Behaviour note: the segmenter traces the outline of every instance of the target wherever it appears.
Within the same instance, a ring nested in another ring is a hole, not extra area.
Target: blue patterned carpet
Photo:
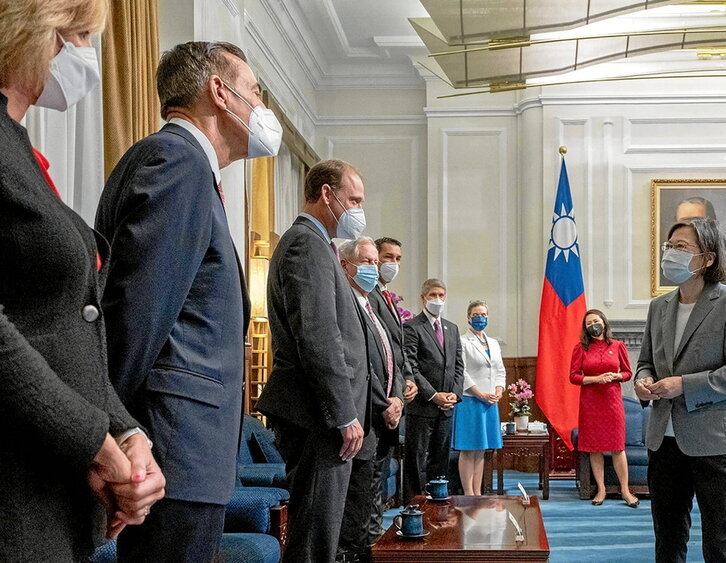
[[[621,499],[609,498],[599,507],[592,506],[590,501],[579,500],[574,481],[550,481],[550,499],[540,503],[551,551],[550,563],[572,562],[623,563],[645,563],[654,561],[654,541],[649,499],[642,499],[638,509],[628,508]],[[542,497],[537,488],[537,475],[506,470],[504,480],[506,489],[505,494],[519,494],[516,482],[520,481],[529,493]],[[700,514],[694,500],[692,515],[691,539],[688,548],[688,562],[703,562],[700,545],[701,535]],[[386,513],[388,525],[399,509],[393,509]],[[496,488],[496,473],[494,477]]]

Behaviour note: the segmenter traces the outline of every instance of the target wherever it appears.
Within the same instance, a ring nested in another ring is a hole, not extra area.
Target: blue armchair
[[[236,487],[226,511],[224,533],[221,540],[218,561],[222,563],[278,563],[281,555],[281,541],[283,541],[286,528],[286,507],[282,503],[290,498],[286,490],[270,488]],[[111,541],[98,548],[91,559],[91,563],[116,563],[116,541]]]
[[[643,408],[638,400],[628,397],[623,397],[625,413],[625,448],[628,464],[629,484],[631,492],[638,495],[648,495],[647,469],[648,461],[647,449],[645,445],[645,435],[651,410],[650,406]],[[596,485],[592,476],[588,452],[577,452],[576,479],[579,490],[579,497],[584,500],[592,498],[596,491]],[[612,457],[606,453],[604,476],[607,494],[620,493],[619,483],[612,464]],[[573,445],[577,451],[578,428],[574,428],[571,434]]]
[[[258,419],[245,414],[243,425],[243,431],[237,461],[238,476],[242,485],[253,487],[260,486],[286,488],[286,477],[284,461],[274,445],[274,433],[267,429]]]

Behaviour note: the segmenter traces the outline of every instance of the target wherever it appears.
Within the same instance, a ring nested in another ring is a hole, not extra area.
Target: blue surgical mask
[[[472,328],[476,331],[483,331],[487,327],[488,323],[488,317],[479,315],[471,317],[470,322]]]
[[[665,277],[679,285],[691,279],[698,270],[692,272],[689,267],[691,260],[694,256],[698,256],[702,254],[692,254],[688,252],[674,249],[666,249],[663,253],[661,264],[662,271]]]
[[[367,293],[373,290],[377,283],[379,275],[377,266],[372,264],[362,264],[357,266],[357,272],[353,278],[362,291]]]

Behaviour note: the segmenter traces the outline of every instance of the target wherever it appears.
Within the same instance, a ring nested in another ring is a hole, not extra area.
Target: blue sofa
[[[645,435],[651,410],[650,406],[643,408],[639,400],[628,397],[624,397],[626,435],[625,440],[625,450],[628,463],[629,485],[632,493],[638,495],[648,495],[647,469],[648,461],[647,449],[645,445]],[[579,497],[584,500],[592,498],[597,490],[591,471],[588,452],[577,452],[576,480],[579,491]],[[612,464],[611,454],[605,454],[605,467],[604,476],[607,494],[616,494],[620,492],[619,483]],[[572,431],[571,437],[576,452],[577,450],[578,428]]]

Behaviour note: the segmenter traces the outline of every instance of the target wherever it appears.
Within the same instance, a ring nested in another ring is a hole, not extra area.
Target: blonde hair
[[[0,0],[0,88],[12,85],[35,88],[44,82],[49,71],[51,61],[55,55],[56,33],[67,34],[86,32],[97,33],[104,29],[108,12],[108,0]]]

